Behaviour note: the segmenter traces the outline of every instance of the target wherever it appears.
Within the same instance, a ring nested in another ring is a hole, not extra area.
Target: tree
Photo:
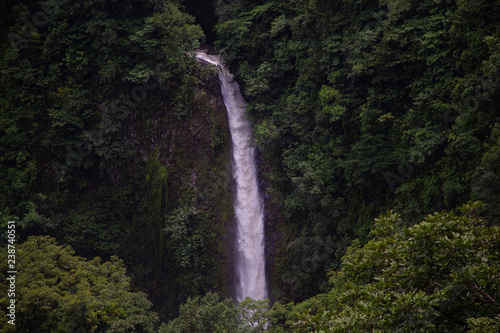
[[[478,216],[482,206],[478,202],[465,204],[461,209],[462,216],[451,212],[436,213],[427,217],[424,221],[410,228],[401,229],[397,226],[402,223],[398,214],[390,213],[378,219],[371,233],[372,239],[362,248],[358,244],[352,245],[343,259],[341,271],[332,273],[330,279],[333,289],[327,294],[322,294],[297,306],[295,310],[299,313],[293,330],[297,332],[370,332],[378,331],[405,332],[415,331],[460,332],[470,328],[472,332],[493,330],[498,327],[500,307],[497,297],[500,290],[500,253],[500,228],[487,226]]]
[[[194,267],[200,265],[200,255],[204,247],[204,234],[200,227],[201,223],[199,217],[200,211],[191,205],[185,205],[173,211],[166,219],[164,231],[168,234],[167,246],[174,254],[176,263],[181,267]]]
[[[184,333],[188,332],[193,333],[226,333],[237,332],[238,324],[236,320],[238,311],[230,299],[221,300],[218,294],[208,292],[204,297],[195,297],[189,298],[187,302],[180,307],[180,313],[178,317],[167,324],[162,324],[158,333]]]
[[[143,292],[130,292],[130,279],[125,275],[126,271],[122,261],[114,256],[110,261],[102,263],[99,257],[89,260],[76,256],[71,248],[57,245],[55,239],[47,236],[32,236],[17,248],[16,268],[18,272],[15,279],[16,289],[16,326],[7,324],[8,318],[5,311],[10,300],[5,293],[0,300],[2,307],[0,314],[1,332],[39,332],[43,333],[68,332],[132,332],[153,333],[154,323],[158,320],[157,314],[149,310],[152,305]],[[0,288],[7,291],[6,282],[7,263],[2,256]]]
[[[230,299],[221,300],[218,294],[208,292],[204,297],[197,296],[189,299],[185,304],[181,306],[179,316],[167,324],[162,324],[158,333],[234,333],[278,332],[282,332],[281,326],[276,326],[276,331],[272,325],[278,322],[276,319],[282,314],[284,307],[278,304],[279,310],[270,309],[269,299],[263,300],[254,300],[248,297],[246,298],[236,307]]]
[[[238,306],[239,314],[239,332],[246,333],[263,332],[267,331],[267,329],[271,322],[270,313],[269,299],[261,300],[254,300],[248,297],[241,301]]]

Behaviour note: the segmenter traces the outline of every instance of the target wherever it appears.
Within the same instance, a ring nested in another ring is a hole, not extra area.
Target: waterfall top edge
[[[219,67],[224,67],[223,60],[223,58],[219,55],[208,55],[205,50],[194,50],[193,52],[193,56],[197,58],[213,65],[215,65]]]

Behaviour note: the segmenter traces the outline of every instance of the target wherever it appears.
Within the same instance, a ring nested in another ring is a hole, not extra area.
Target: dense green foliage
[[[212,288],[227,296],[226,270],[225,225],[231,221],[231,199],[228,175],[228,132],[224,109],[212,102],[219,86],[210,71],[201,69],[187,52],[196,48],[203,39],[203,32],[179,1],[99,0],[95,1],[6,1],[6,26],[2,25],[0,65],[0,83],[3,92],[0,98],[0,207],[2,236],[8,220],[17,220],[17,242],[22,243],[31,235],[51,234],[60,244],[71,245],[78,255],[90,258],[101,256],[106,260],[116,255],[123,259],[136,287],[146,292],[163,320],[177,314],[178,306],[189,298]],[[182,222],[191,238],[183,238],[185,232],[168,221]],[[183,212],[191,209],[193,213],[183,220]]]
[[[43,0],[38,2],[3,0],[0,33],[0,219],[2,253],[8,221],[16,221],[18,256],[18,331],[63,332],[271,332],[385,332],[389,331],[498,332],[500,189],[500,120],[496,105],[500,104],[500,2],[485,0],[208,0]],[[206,37],[223,56],[243,88],[260,154],[261,184],[265,192],[268,270],[272,307],[265,301],[244,300],[237,308],[226,297],[231,295],[230,255],[232,210],[229,133],[214,68],[199,66],[189,54]],[[456,209],[465,202],[481,200],[485,207],[469,203],[461,216]],[[0,261],[3,291],[7,264],[3,255]],[[12,332],[2,311],[0,332]],[[9,300],[0,294],[2,306]]]
[[[204,298],[198,297],[188,299],[187,303],[181,306],[179,317],[169,322],[168,325],[163,324],[158,333],[176,333],[191,332],[195,333],[224,332],[234,332],[237,328],[236,315],[237,317],[237,310],[230,299],[221,300],[217,294],[208,293]]]
[[[435,213],[413,227],[401,229],[401,222],[399,214],[391,213],[377,220],[370,234],[372,239],[362,248],[358,245],[351,246],[342,262],[342,269],[330,275],[330,282],[333,288],[329,293],[320,295],[300,305],[299,319],[295,325],[297,332],[317,332],[323,330],[330,332],[372,332],[376,331],[405,332],[418,331],[441,332],[463,332],[468,327],[473,331],[480,321],[492,331],[498,330],[500,322],[500,306],[496,298],[500,289],[500,246],[500,227],[488,227],[478,216],[480,204],[467,204],[462,209],[463,215],[459,216],[452,213]]]
[[[130,278],[126,277],[123,262],[114,257],[110,261],[102,263],[99,257],[89,261],[75,255],[72,249],[58,246],[53,238],[44,236],[32,237],[17,248],[17,270],[23,273],[18,275],[15,282],[16,298],[15,326],[6,324],[7,320],[6,313],[9,300],[5,293],[1,297],[2,308],[0,314],[1,332],[38,332],[42,333],[91,332],[154,332],[154,323],[158,320],[157,315],[149,310],[152,305],[142,292],[135,293],[130,291]],[[2,261],[0,287],[8,291],[9,275],[6,261]]]
[[[499,224],[500,188],[498,131],[500,124],[498,116],[500,61],[500,5],[495,1],[375,0],[305,1],[301,0],[239,1],[220,0],[218,4],[218,47],[240,79],[255,123],[255,137],[265,161],[268,195],[286,222],[278,232],[284,240],[275,251],[284,255],[276,260],[276,269],[273,273],[273,297],[279,301],[302,300],[326,289],[326,272],[338,268],[342,254],[354,238],[366,243],[373,219],[386,210],[396,209],[410,226],[427,214],[445,209],[452,209],[469,200],[481,199],[486,203],[485,217],[489,223]]]
[[[250,298],[246,298],[236,307],[230,299],[221,300],[217,294],[208,293],[203,297],[197,297],[188,299],[187,303],[183,304],[180,309],[180,313],[179,317],[160,327],[159,333],[182,333],[186,332],[195,333],[207,333],[222,332],[229,333],[233,332],[246,333],[254,333],[267,331],[273,318],[272,313],[269,308],[269,300],[261,300],[257,301]]]

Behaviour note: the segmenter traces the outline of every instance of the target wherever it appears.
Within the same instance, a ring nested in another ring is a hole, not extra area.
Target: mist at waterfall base
[[[240,91],[238,83],[234,81],[232,76],[223,65],[220,57],[215,55],[209,55],[198,50],[195,54],[197,58],[220,68],[219,77],[223,99],[227,110],[232,143],[235,166],[233,174],[236,184],[236,190],[234,204],[237,232],[237,246],[236,271],[237,283],[235,287],[237,304],[247,297],[257,300],[267,299],[267,287],[265,270],[264,237],[264,204],[259,192],[254,148],[251,144],[251,125],[245,114],[245,108],[246,104]]]

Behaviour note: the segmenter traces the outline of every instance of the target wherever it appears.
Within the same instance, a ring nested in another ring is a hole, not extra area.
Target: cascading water
[[[251,139],[251,126],[245,114],[246,105],[237,82],[233,81],[233,76],[225,69],[219,56],[209,55],[200,51],[195,53],[197,58],[214,65],[220,68],[219,76],[223,98],[227,111],[233,146],[233,153],[235,164],[234,176],[236,183],[236,199],[234,203],[235,216],[237,221],[237,246],[238,256],[236,266],[236,274],[238,278],[238,284],[236,288],[236,297],[238,303],[247,297],[257,300],[261,300],[267,298],[267,288],[265,270],[264,239],[264,216],[263,201],[259,192],[255,159],[255,149],[250,145]]]

